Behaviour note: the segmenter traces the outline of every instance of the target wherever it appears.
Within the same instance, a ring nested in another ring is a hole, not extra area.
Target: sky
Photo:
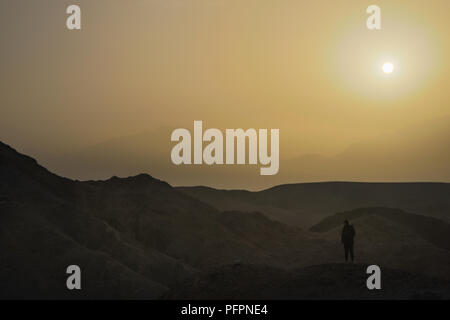
[[[98,179],[146,172],[176,185],[206,184],[218,187],[259,189],[278,183],[298,181],[348,180],[369,181],[450,181],[448,149],[450,104],[448,85],[450,77],[450,18],[450,2],[446,0],[402,0],[392,1],[330,0],[310,1],[288,0],[98,0],[94,1],[56,0],[1,0],[0,5],[0,140],[33,157],[56,173],[76,179]],[[170,128],[187,128],[192,130],[194,120],[202,120],[206,128],[280,128],[280,174],[275,177],[260,177],[256,168],[178,168],[170,163]],[[66,30],[66,7],[71,4],[79,4],[82,11],[82,31]],[[371,31],[366,28],[367,8],[372,3],[381,7],[382,30]],[[394,64],[394,72],[388,75],[382,72],[382,64],[388,61]],[[107,156],[102,159],[89,158],[96,152]],[[247,174],[245,181],[239,178],[244,170]]]

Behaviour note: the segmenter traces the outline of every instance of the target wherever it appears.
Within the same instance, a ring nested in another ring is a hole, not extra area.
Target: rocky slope
[[[0,290],[0,295],[4,297],[90,297],[113,298],[117,297],[144,298],[154,298],[159,296],[175,283],[196,271],[237,261],[287,267],[307,264],[318,258],[312,255],[306,258],[299,254],[301,250],[318,252],[325,246],[323,242],[309,240],[306,232],[270,220],[258,213],[221,212],[206,204],[182,193],[163,182],[146,175],[124,178],[114,177],[108,180],[82,182],[69,180],[50,173],[33,159],[20,154],[4,144],[0,144],[0,275],[3,285]],[[70,264],[79,264],[85,274],[85,285],[81,293],[69,293],[65,288],[65,268]]]

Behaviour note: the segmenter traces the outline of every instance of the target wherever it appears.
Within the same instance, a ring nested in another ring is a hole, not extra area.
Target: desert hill
[[[178,190],[212,205],[220,210],[257,211],[264,213],[271,218],[287,224],[308,228],[317,223],[322,219],[337,212],[346,211],[358,208],[371,207],[384,207],[399,208],[411,213],[416,213],[438,218],[450,222],[450,184],[446,183],[370,183],[348,182],[323,182],[321,183],[303,183],[282,185],[258,192],[251,192],[243,190],[221,190],[205,187],[179,187]]]
[[[123,178],[114,177],[104,181],[73,181],[53,174],[41,166],[33,159],[18,153],[7,145],[0,144],[0,221],[0,275],[2,282],[1,296],[16,297],[74,297],[65,289],[65,268],[70,264],[79,264],[87,275],[85,288],[78,296],[93,298],[139,297],[152,298],[159,296],[172,285],[195,271],[238,261],[279,266],[302,265],[313,261],[317,257],[312,256],[305,259],[300,255],[294,254],[303,248],[317,252],[326,244],[315,241],[307,241],[309,234],[298,229],[273,221],[258,213],[222,212],[173,188],[166,183],[145,175]]]
[[[449,273],[450,267],[450,256],[449,237],[450,225],[438,219],[409,213],[399,209],[385,208],[363,208],[339,213],[326,218],[311,228],[312,231],[321,235],[322,239],[327,240],[337,239],[342,229],[342,222],[347,218],[356,228],[355,250],[358,260],[366,263],[383,265],[408,271],[414,273],[420,273],[450,279]],[[336,244],[336,251],[340,246]]]

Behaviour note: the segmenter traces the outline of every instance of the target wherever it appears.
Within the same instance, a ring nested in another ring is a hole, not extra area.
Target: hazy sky
[[[402,0],[392,1],[330,0],[310,1],[288,0],[114,0],[77,1],[47,0],[1,0],[0,5],[0,140],[47,163],[59,155],[75,152],[113,138],[157,130],[161,127],[186,127],[192,130],[193,120],[202,120],[207,128],[280,128],[282,159],[290,159],[306,154],[333,156],[362,141],[392,134],[400,130],[450,115],[450,61],[450,18],[450,0]],[[70,4],[80,4],[82,11],[82,31],[68,31],[65,26],[65,9]],[[373,3],[382,8],[382,31],[369,31],[366,27],[366,8]],[[396,69],[389,75],[382,74],[381,65],[390,60]],[[405,146],[416,142],[404,141]]]

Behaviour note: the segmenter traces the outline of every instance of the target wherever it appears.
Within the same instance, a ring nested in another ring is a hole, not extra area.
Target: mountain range
[[[255,193],[244,191],[223,191],[205,188],[175,188],[165,182],[144,174],[122,178],[115,177],[98,181],[77,181],[58,176],[40,165],[32,158],[19,153],[7,145],[0,142],[0,284],[0,298],[80,299],[133,298],[148,299],[197,297],[200,289],[210,298],[239,297],[240,292],[248,292],[241,297],[261,297],[255,290],[248,290],[256,279],[260,285],[279,289],[267,290],[266,298],[294,297],[334,298],[323,293],[329,289],[330,281],[337,283],[340,278],[348,279],[349,286],[337,285],[334,297],[357,298],[372,298],[358,295],[362,288],[353,289],[357,279],[365,277],[365,264],[378,264],[387,272],[387,279],[398,277],[393,288],[376,297],[413,298],[428,295],[447,298],[450,261],[448,242],[448,184],[371,184],[335,183],[286,185]],[[339,241],[341,222],[348,217],[357,229],[356,254],[358,263],[351,267],[342,264],[343,254]],[[75,264],[82,269],[82,290],[69,291],[66,287],[66,267]],[[286,295],[282,283],[299,284],[294,295]],[[244,291],[228,291],[227,286],[237,287]],[[303,281],[309,282],[302,292]],[[252,272],[257,279],[248,276]],[[390,288],[389,280],[384,286]]]
[[[438,218],[450,222],[450,183],[371,183],[349,182],[322,182],[320,183],[304,183],[281,185],[261,191],[253,192],[242,190],[221,190],[205,187],[178,187],[177,189],[222,210],[260,211],[272,219],[291,225],[308,228],[322,219],[337,212],[352,210],[356,208],[375,207],[382,207],[399,208],[409,212]]]
[[[273,176],[260,176],[258,166],[254,165],[224,166],[226,165],[178,166],[173,164],[170,159],[171,148],[176,144],[170,141],[171,132],[177,127],[163,127],[127,136],[116,137],[87,147],[73,150],[67,154],[49,155],[44,153],[40,158],[47,168],[61,175],[77,179],[106,179],[114,175],[125,177],[142,173],[149,173],[168,182],[172,185],[181,186],[205,185],[223,189],[244,188],[250,190],[262,190],[276,185],[306,181],[316,182],[320,181],[405,182],[425,181],[432,182],[450,182],[450,154],[448,144],[450,137],[450,116],[428,120],[371,138],[357,139],[347,147],[332,153],[320,149],[314,153],[307,150],[302,150],[301,137],[295,137],[300,140],[294,144],[280,128],[280,172]]]

